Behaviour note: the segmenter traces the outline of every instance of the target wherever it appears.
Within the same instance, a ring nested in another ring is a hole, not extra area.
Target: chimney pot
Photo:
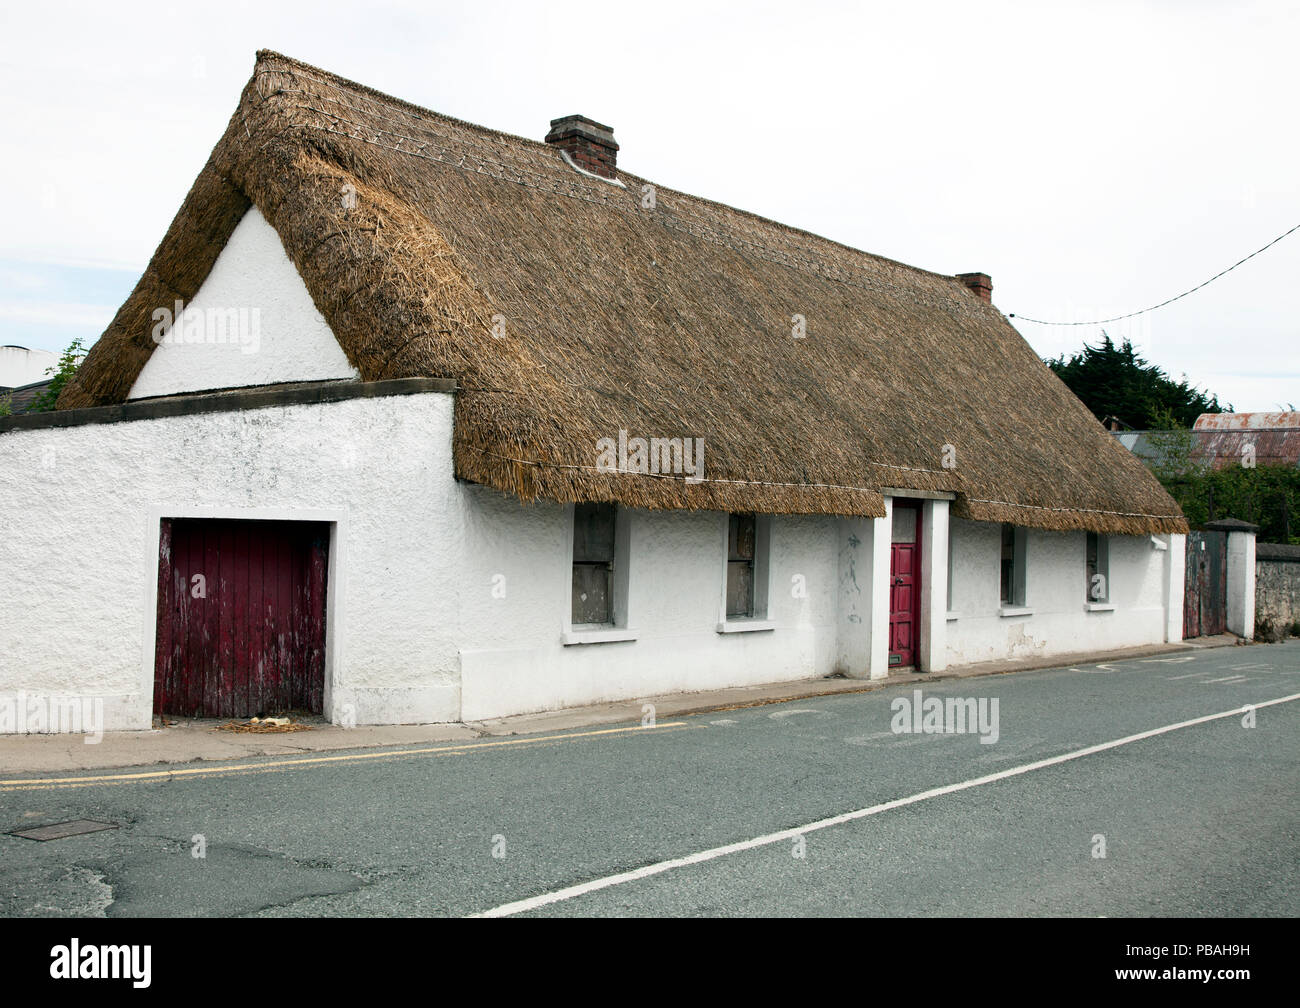
[[[545,142],[557,147],[567,154],[572,163],[581,169],[604,178],[612,179],[616,177],[616,159],[619,146],[614,140],[612,128],[580,115],[570,115],[552,121]]]
[[[959,274],[956,276],[981,299],[991,303],[993,286],[991,279],[986,273],[975,272]]]

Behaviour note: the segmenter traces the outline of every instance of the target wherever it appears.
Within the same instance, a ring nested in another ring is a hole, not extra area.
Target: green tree
[[[62,353],[57,364],[46,370],[46,375],[53,375],[48,389],[34,398],[28,408],[28,412],[42,412],[53,411],[59,395],[78,368],[86,353],[82,339],[79,335]]]
[[[1195,441],[1193,431],[1188,427],[1180,423],[1170,410],[1162,408],[1155,411],[1150,418],[1151,428],[1146,436],[1150,454],[1145,456],[1148,466],[1160,482],[1168,489],[1173,485],[1191,480],[1201,475],[1206,467],[1203,461],[1194,457]]]
[[[1159,429],[1190,428],[1202,412],[1232,412],[1232,406],[1221,407],[1217,397],[1192,386],[1185,379],[1177,382],[1142,357],[1127,339],[1117,346],[1104,331],[1098,346],[1085,344],[1081,352],[1044,361],[1099,419],[1115,416],[1134,429]]]
[[[1213,519],[1233,517],[1259,525],[1258,541],[1264,542],[1300,544],[1300,469],[1282,465],[1260,465],[1254,469],[1234,464],[1219,469],[1192,467],[1182,474],[1155,473],[1167,490],[1180,506],[1192,527],[1196,528]]]

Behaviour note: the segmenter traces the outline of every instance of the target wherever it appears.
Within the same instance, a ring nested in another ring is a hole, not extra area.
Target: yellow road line
[[[319,764],[422,755],[457,754],[483,748],[541,743],[670,728],[687,727],[686,722],[669,722],[650,726],[636,726],[628,728],[615,728],[544,736],[526,737],[415,749],[388,750],[328,756],[308,757],[231,765],[105,775],[58,778],[27,778],[0,780],[0,792],[83,786],[99,783],[167,779],[189,776],[221,774],[252,770],[261,771]]]

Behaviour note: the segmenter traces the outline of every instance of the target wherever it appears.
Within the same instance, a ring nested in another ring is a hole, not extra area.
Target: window
[[[724,565],[717,631],[722,634],[747,633],[775,630],[775,623],[769,618],[769,561],[771,526],[771,516],[745,513],[723,515],[721,528]]]
[[[1109,603],[1108,562],[1108,538],[1090,531],[1086,535],[1085,560],[1086,579],[1085,590],[1085,599],[1087,603]]]
[[[731,514],[729,518],[726,598],[726,618],[743,618],[755,616],[755,565],[757,542],[757,524],[754,514]]]
[[[632,512],[609,504],[586,503],[572,505],[571,546],[566,547],[571,557],[571,585],[570,616],[561,634],[561,642],[565,647],[637,641],[638,633],[629,625],[629,613],[633,603],[633,586],[631,582]]]
[[[954,592],[955,562],[954,564],[955,545],[953,531],[950,525],[947,547],[947,573],[946,596],[946,609],[949,614],[954,612],[953,600]]]
[[[574,509],[572,600],[572,625],[612,625],[614,621],[615,511],[613,504],[575,504]]]
[[[1001,577],[1000,600],[1004,606],[1021,607],[1026,606],[1026,530],[1010,524],[1003,524],[1001,531]]]
[[[772,534],[772,520],[769,515],[727,515],[727,566],[723,596],[723,619],[718,625],[718,633],[746,632],[770,628],[767,618],[767,556]]]
[[[1014,527],[1004,523],[1001,528],[1001,588],[1000,599],[1005,604],[1014,602],[1013,595],[1013,590],[1015,567],[1014,542]]]

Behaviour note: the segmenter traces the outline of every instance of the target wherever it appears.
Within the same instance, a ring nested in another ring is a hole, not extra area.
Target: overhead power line
[[[1230,272],[1300,229],[1299,223],[1259,249],[1194,287],[1186,291],[1150,307],[1122,315],[1100,320],[1061,322],[1047,321],[1010,313],[1009,318],[1045,325],[1068,326],[1099,325],[1129,319],[1164,307],[1197,291]]]

